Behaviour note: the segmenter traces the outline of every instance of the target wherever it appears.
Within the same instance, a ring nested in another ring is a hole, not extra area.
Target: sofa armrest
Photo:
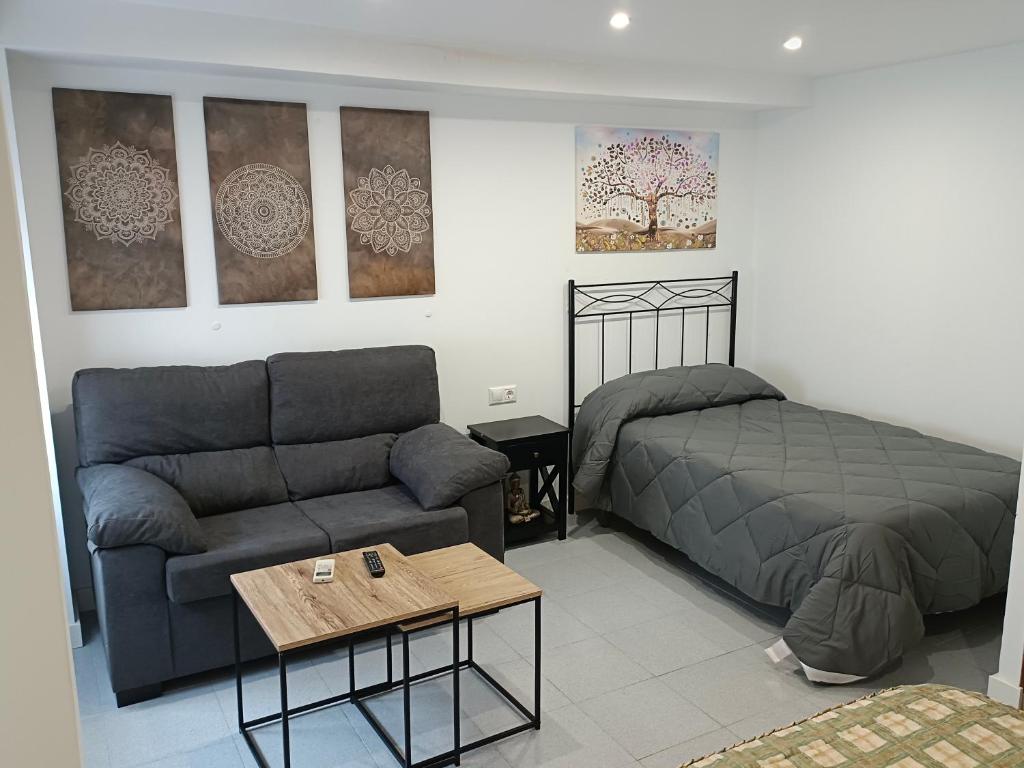
[[[508,458],[502,454],[482,446],[445,424],[430,424],[403,434],[396,440],[390,455],[390,472],[410,489],[425,509],[437,509],[452,505],[470,492],[495,483],[507,473],[510,465]]]
[[[498,560],[504,562],[504,489],[501,481],[496,481],[466,494],[458,500],[458,505],[465,509],[468,523],[469,541],[473,543]]]
[[[158,683],[173,677],[173,662],[165,574],[166,553],[159,548],[152,546],[127,546],[110,549],[95,549],[92,556],[93,581],[98,619],[108,662],[111,684],[115,693]]]
[[[186,501],[173,487],[154,475],[141,469],[115,464],[101,464],[78,469],[77,478],[83,494],[88,538],[94,548],[110,548],[139,545],[152,545],[172,554],[191,554],[206,551],[205,537]]]

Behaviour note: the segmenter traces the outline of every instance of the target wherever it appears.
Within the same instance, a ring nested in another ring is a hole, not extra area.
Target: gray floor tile
[[[531,731],[499,743],[498,751],[513,768],[624,768],[635,764],[633,758],[616,742],[576,706],[567,706],[547,715],[542,722],[542,728],[538,731]]]
[[[662,610],[620,583],[579,594],[564,601],[564,606],[567,611],[595,631],[602,634],[650,620],[662,614]]]
[[[224,715],[216,692],[207,686],[165,692],[160,698],[96,716],[93,724],[98,725],[106,744],[111,768],[125,768],[172,756],[186,750],[193,751],[207,747],[230,735],[232,731]]]
[[[532,659],[535,649],[534,610],[531,605],[522,605],[503,610],[499,613],[481,620],[481,624],[488,626],[499,637],[525,658]],[[545,652],[579,641],[596,637],[597,633],[568,612],[559,602],[549,597],[543,597],[542,602],[542,647]]]
[[[450,750],[452,746],[452,717],[453,699],[451,677],[445,677],[427,680],[412,686],[410,701],[413,741],[413,760],[419,761]],[[401,747],[404,740],[403,694],[400,688],[382,695],[366,700],[367,706]],[[480,738],[486,734],[464,713],[460,719],[461,741],[465,743]],[[473,689],[469,689],[469,699],[473,699]],[[459,680],[465,680],[465,674]],[[472,687],[479,689],[479,685]]]
[[[807,718],[820,712],[823,708],[820,702],[811,696],[804,699],[782,703],[743,719],[729,725],[729,730],[735,734],[737,740],[746,740],[755,738],[769,732]]]
[[[678,743],[718,729],[719,725],[694,705],[677,694],[657,679],[652,679],[588,700],[580,705],[581,709],[635,758],[639,759],[661,751]]]
[[[291,718],[289,725],[292,765],[307,768],[378,768],[378,764],[339,706],[307,713]],[[281,723],[275,723],[252,730],[254,737],[265,757],[272,766],[283,765]],[[240,737],[235,739],[236,745],[246,752],[244,766],[256,765]]]
[[[729,729],[721,728],[676,745],[644,758],[640,761],[644,768],[676,768],[692,760],[712,754],[735,744],[739,740]]]
[[[243,677],[243,694],[244,716],[248,720],[277,712],[281,710],[279,670],[276,663],[261,662],[245,666]],[[310,660],[289,662],[287,671],[288,695],[289,708],[330,697],[331,692],[318,670],[318,666]],[[237,703],[234,676],[226,676],[216,684],[216,693],[224,716],[234,729],[237,719]]]
[[[605,638],[654,675],[661,675],[723,654],[733,650],[709,639],[695,629],[692,616],[676,613],[640,623],[606,634]]]
[[[677,575],[673,577],[665,576],[658,578],[648,575],[641,575],[621,582],[623,586],[630,590],[648,602],[657,606],[665,613],[672,613],[688,610],[700,609],[714,598]]]
[[[212,766],[219,768],[244,768],[245,764],[239,752],[233,736],[227,736],[220,740],[203,748],[178,754],[153,762],[143,764],[140,768],[208,768]]]
[[[650,673],[606,640],[602,638],[594,638],[553,650],[545,655],[542,665],[542,674],[575,703],[621,688],[651,677]]]
[[[581,559],[565,558],[518,568],[519,573],[541,587],[546,595],[557,599],[571,597],[597,588],[609,586],[615,583],[614,576],[604,572],[596,566]]]
[[[505,552],[505,563],[511,568],[519,570],[529,566],[552,562],[556,560],[563,559],[571,555],[570,542],[552,539],[548,540],[514,547]]]
[[[691,612],[699,621],[697,628],[709,637],[724,639],[734,637],[738,648],[746,646],[739,644],[764,643],[781,635],[783,627],[769,622],[727,598],[721,597]]]
[[[517,699],[532,710],[534,695],[534,668],[532,662],[520,659],[495,665],[483,665],[486,670]],[[541,684],[541,695],[542,711],[554,710],[566,706],[572,702],[561,691],[542,675]],[[542,671],[544,665],[542,660]]]
[[[766,711],[814,697],[815,686],[793,671],[782,672],[773,666],[761,648],[755,645],[736,651],[675,671],[661,678],[675,691],[696,705],[722,725],[727,726]]]
[[[106,737],[101,715],[93,715],[81,718],[81,745],[84,765],[88,768],[109,768],[110,764]]]
[[[501,637],[491,623],[480,620],[474,620],[474,659],[482,664],[494,664],[521,659],[520,654]],[[444,627],[440,629],[425,631],[414,636],[412,640],[411,648],[416,657],[431,669],[452,663],[452,636],[450,627]],[[460,659],[466,659],[468,652],[468,632],[466,623],[462,622],[460,629]],[[522,620],[528,623],[531,629],[533,624],[532,606],[527,606],[528,610],[518,614]]]

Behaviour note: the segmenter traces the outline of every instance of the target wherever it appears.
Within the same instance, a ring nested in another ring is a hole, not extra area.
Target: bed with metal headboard
[[[724,277],[595,284],[568,283],[568,413],[572,434],[571,484],[579,507],[613,513],[653,535],[752,600],[790,611],[776,656],[794,653],[810,678],[835,684],[882,672],[923,637],[923,615],[964,609],[1006,589],[1020,466],[1017,461],[885,423],[796,403],[758,375],[735,365],[737,273]]]
[[[609,356],[626,365],[626,373],[669,365],[684,365],[695,354],[703,353],[703,362],[722,361],[735,365],[736,318],[738,271],[732,271],[731,275],[720,277],[586,284],[569,281],[568,348],[569,352],[568,415],[570,430],[580,406],[577,339],[579,327],[592,326],[597,332],[596,344],[589,348],[590,356],[580,355],[579,364],[597,366],[601,385],[608,380]],[[638,324],[646,320],[645,333],[653,335],[653,343],[646,355],[637,352],[636,334]],[[662,336],[663,317],[667,325],[674,324],[678,326],[678,349],[664,349],[667,334]],[[626,331],[625,345],[609,339],[609,331],[613,326]],[[724,318],[727,327],[726,348],[723,355],[721,334],[715,324]],[[689,359],[687,353],[687,339],[691,342]],[[703,348],[699,347],[703,330]],[[687,332],[688,317],[691,331]],[[716,342],[712,349],[712,335]]]

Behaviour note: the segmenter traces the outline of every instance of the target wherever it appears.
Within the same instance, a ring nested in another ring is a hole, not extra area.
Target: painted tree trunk
[[[655,237],[658,229],[658,201],[657,197],[652,195],[646,198],[645,202],[647,206],[649,221],[647,235],[651,237]]]

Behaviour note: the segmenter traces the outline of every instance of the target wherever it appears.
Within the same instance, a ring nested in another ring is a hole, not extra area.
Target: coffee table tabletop
[[[468,543],[408,556],[409,563],[440,587],[458,600],[460,618],[465,618],[513,604],[524,602],[543,595],[540,588],[482,550],[474,544]],[[444,621],[442,617],[423,621],[403,623],[400,628],[405,632]]]
[[[410,620],[455,607],[460,602],[441,582],[427,574],[387,543],[231,575],[231,582],[278,652],[289,650],[366,631],[373,628]],[[326,583],[313,584],[312,575],[316,559],[335,559],[334,581]],[[364,564],[361,552],[372,549],[379,553],[386,571],[383,577],[376,579],[370,576]]]

